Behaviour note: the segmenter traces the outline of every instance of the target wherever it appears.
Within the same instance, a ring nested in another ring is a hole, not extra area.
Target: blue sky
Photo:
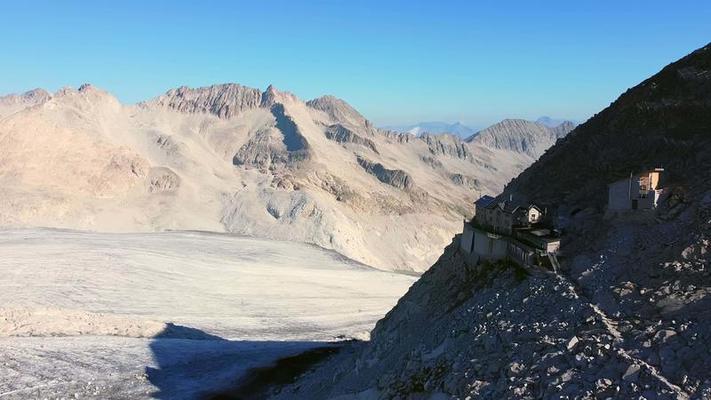
[[[90,82],[111,92],[128,104],[156,96],[172,87],[234,82],[264,89],[269,83],[306,99],[329,93],[345,99],[369,118],[382,125],[432,120],[459,121],[480,127],[506,117],[534,118],[544,115],[584,120],[613,101],[619,94],[694,49],[711,42],[711,1],[658,1],[654,0],[598,1],[291,1],[14,1],[3,1],[0,13],[0,93],[19,92],[39,86],[51,90]]]

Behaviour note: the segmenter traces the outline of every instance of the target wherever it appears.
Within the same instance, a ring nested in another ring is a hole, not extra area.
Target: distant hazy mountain
[[[464,125],[459,122],[451,123],[436,121],[431,122],[422,122],[411,125],[389,126],[383,128],[399,132],[411,134],[417,136],[427,133],[435,134],[442,133],[450,133],[464,138],[469,136],[475,132],[475,129]]]
[[[569,122],[575,123],[571,121],[563,119],[552,118],[548,116],[542,116],[535,121],[538,123],[552,128],[558,126],[564,123]]]

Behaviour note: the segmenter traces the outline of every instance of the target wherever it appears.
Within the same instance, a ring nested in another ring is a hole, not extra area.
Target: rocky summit
[[[711,398],[711,210],[711,178],[709,160],[711,144],[711,46],[706,46],[679,60],[620,96],[618,100],[562,139],[508,186],[501,198],[522,198],[548,205],[563,233],[560,273],[537,267],[524,268],[510,261],[474,263],[460,248],[457,237],[443,254],[375,328],[370,343],[354,344],[292,384],[272,393],[276,398],[401,399],[478,398],[545,399],[696,399]],[[607,184],[641,169],[664,166],[663,195],[656,210],[617,212],[606,210]]]
[[[493,148],[510,150],[535,156],[542,153],[557,141],[559,138],[563,137],[576,126],[570,121],[565,121],[557,125],[552,126],[548,126],[541,123],[518,119],[506,119],[485,129],[474,134],[465,140],[468,142],[482,144]]]

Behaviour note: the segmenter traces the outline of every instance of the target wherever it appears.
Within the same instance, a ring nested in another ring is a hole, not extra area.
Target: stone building
[[[613,211],[642,210],[656,208],[659,199],[663,191],[660,187],[660,179],[663,168],[658,168],[637,174],[631,174],[629,178],[622,179],[608,185],[608,210]]]
[[[534,204],[522,204],[513,202],[511,198],[507,201],[498,201],[490,196],[484,196],[475,202],[475,214],[471,221],[465,221],[462,235],[460,241],[460,247],[477,260],[495,260],[505,258],[510,258],[524,265],[540,265],[542,258],[547,259],[555,256],[560,248],[560,238],[558,232],[548,227],[545,220],[547,212]]]

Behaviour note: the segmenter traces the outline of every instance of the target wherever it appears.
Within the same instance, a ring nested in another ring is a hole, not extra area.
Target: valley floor
[[[140,234],[111,234],[36,229],[0,231],[0,399],[55,398],[138,398],[191,399],[235,386],[249,369],[271,365],[278,359],[349,338],[366,338],[374,323],[386,313],[414,281],[413,277],[377,271],[316,247],[302,244],[196,232],[179,232]]]

